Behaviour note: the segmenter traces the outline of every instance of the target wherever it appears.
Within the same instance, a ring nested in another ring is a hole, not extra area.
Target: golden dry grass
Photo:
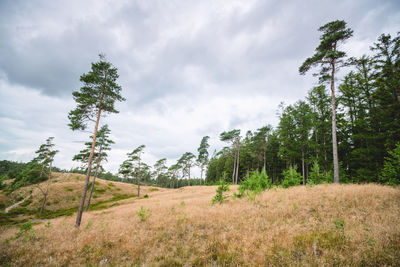
[[[61,266],[248,266],[296,266],[300,265],[319,266],[341,265],[400,266],[400,189],[392,187],[370,184],[367,185],[320,185],[312,187],[299,186],[287,189],[275,189],[264,192],[253,201],[245,199],[230,199],[227,203],[220,205],[211,205],[211,200],[215,193],[216,187],[188,187],[174,190],[162,189],[149,193],[149,199],[128,199],[126,204],[101,211],[95,211],[84,214],[81,229],[74,229],[74,217],[62,217],[34,226],[34,233],[24,233],[16,239],[14,234],[20,230],[16,227],[5,228],[0,238],[0,263],[4,264],[11,263],[16,266],[38,265]],[[147,220],[141,221],[137,213],[142,206],[152,213]],[[237,187],[231,187],[230,195],[235,191]]]
[[[78,206],[81,197],[83,185],[86,176],[81,174],[59,173],[53,173],[47,201],[46,210],[56,210],[69,209]],[[91,203],[94,204],[103,201],[109,200],[118,195],[137,195],[137,186],[129,184],[96,179],[95,191]],[[0,204],[6,207],[11,205],[19,200],[31,195],[31,203],[25,207],[30,210],[37,210],[41,206],[43,195],[37,185],[31,185],[29,186],[22,187],[9,194],[11,195],[0,194]],[[146,194],[152,189],[148,187],[144,187],[141,191]],[[44,190],[46,187],[46,181],[39,184]]]

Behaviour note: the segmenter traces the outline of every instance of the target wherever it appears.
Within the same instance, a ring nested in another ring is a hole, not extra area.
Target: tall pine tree
[[[100,120],[102,114],[107,113],[119,113],[115,108],[115,101],[122,101],[126,100],[120,95],[121,87],[117,83],[118,75],[117,70],[112,64],[106,61],[104,55],[99,55],[100,59],[97,63],[92,63],[91,70],[87,74],[83,74],[80,78],[80,80],[83,84],[79,91],[73,91],[73,98],[77,104],[76,108],[70,111],[68,117],[70,121],[69,127],[73,130],[86,130],[89,121],[94,123],[94,125],[92,145],[88,161],[88,167],[85,182],[82,191],[82,195],[76,219],[75,227],[79,228],[81,222],[91,170],[98,128]]]
[[[353,32],[350,28],[346,28],[346,22],[344,21],[337,20],[328,23],[318,29],[322,34],[320,38],[321,41],[319,45],[316,49],[316,53],[311,57],[306,59],[305,61],[299,69],[300,74],[304,74],[312,67],[320,64],[320,70],[319,75],[321,83],[330,82],[331,90],[332,123],[332,134],[333,154],[334,176],[334,182],[339,184],[339,165],[337,141],[336,128],[336,109],[335,86],[335,76],[338,69],[346,64],[344,60],[346,53],[342,51],[338,50],[338,45],[352,36]]]

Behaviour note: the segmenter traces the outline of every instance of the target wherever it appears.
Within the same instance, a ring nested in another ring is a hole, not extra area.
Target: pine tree
[[[188,184],[190,187],[191,172],[191,168],[194,164],[195,155],[194,154],[190,152],[185,152],[178,161],[178,164],[182,166],[182,170],[183,176],[188,175]]]
[[[209,160],[209,154],[207,149],[209,148],[208,139],[209,141],[209,136],[206,136],[202,138],[199,148],[197,149],[199,154],[198,153],[197,164],[199,166],[201,171],[200,182],[200,184],[203,178],[203,173],[207,164],[208,164]]]
[[[320,38],[321,41],[319,45],[316,49],[316,53],[311,57],[306,59],[305,61],[299,69],[300,74],[305,74],[313,66],[320,65],[320,70],[319,75],[321,83],[330,82],[331,88],[332,125],[333,162],[334,168],[334,182],[339,184],[339,165],[336,130],[336,109],[335,86],[335,75],[339,68],[347,64],[344,60],[346,53],[342,51],[339,51],[337,47],[339,43],[343,42],[352,36],[353,32],[350,28],[346,28],[346,22],[344,21],[337,20],[328,23],[318,29],[322,34]]]
[[[137,196],[140,197],[140,185],[141,179],[140,181],[141,173],[141,155],[143,152],[144,147],[145,149],[145,145],[140,145],[130,153],[126,154],[128,155],[128,159],[133,165],[136,169],[135,175],[137,176],[138,191]]]
[[[76,219],[75,227],[79,227],[81,223],[82,215],[85,202],[87,189],[91,171],[97,134],[99,123],[102,113],[118,113],[114,106],[116,101],[122,101],[126,100],[120,94],[121,88],[117,83],[118,76],[117,69],[112,66],[112,64],[106,61],[104,55],[99,55],[100,58],[99,62],[92,63],[91,70],[87,74],[83,74],[80,78],[80,80],[83,84],[79,91],[73,91],[73,97],[77,104],[76,108],[69,113],[68,117],[70,121],[69,127],[73,130],[86,130],[89,121],[95,123],[93,134],[92,146],[88,160],[88,165],[86,177],[82,192],[82,195]]]
[[[51,178],[52,164],[54,157],[58,151],[59,150],[53,150],[54,145],[53,143],[54,137],[49,137],[46,141],[46,143],[41,145],[39,149],[34,153],[38,154],[38,155],[33,161],[41,165],[40,179],[43,175],[47,175],[48,177],[45,189],[43,188],[38,184],[37,185],[37,186],[42,193],[43,195],[43,199],[40,211],[40,216],[43,213],[47,198],[51,182]]]
[[[239,171],[240,148],[240,139],[241,139],[240,135],[240,131],[239,129],[235,129],[233,130],[228,132],[224,132],[220,134],[220,140],[225,142],[229,142],[232,144],[232,148],[234,152],[234,160],[232,176],[232,181],[233,185],[238,183]]]

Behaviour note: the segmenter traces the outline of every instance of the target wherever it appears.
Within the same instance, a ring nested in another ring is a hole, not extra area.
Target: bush
[[[400,184],[400,143],[398,143],[393,151],[389,151],[389,157],[385,157],[384,167],[383,168],[380,176],[380,180],[384,183],[391,185],[396,185]]]
[[[307,183],[310,184],[312,184],[329,183],[332,179],[331,175],[332,176],[331,172],[322,172],[319,165],[317,160],[313,161],[313,162]]]
[[[212,200],[213,205],[214,204],[217,203],[222,204],[228,196],[226,196],[222,193],[228,191],[229,191],[229,185],[225,182],[226,174],[225,172],[223,176],[220,180],[219,183],[220,184],[217,189],[216,192],[216,194]]]
[[[141,205],[141,209],[137,212],[137,214],[139,217],[141,222],[143,222],[147,220],[150,216],[151,214],[151,210],[149,209],[147,209],[142,206]]]
[[[288,170],[284,170],[283,172],[283,176],[282,187],[287,188],[293,186],[300,185],[301,182],[303,178],[300,173],[299,174],[296,170],[297,168],[296,164],[294,167],[290,167]]]
[[[247,175],[249,176],[243,181],[239,187],[239,191],[241,195],[242,194],[247,190],[253,191],[255,193],[259,193],[264,190],[266,189],[270,189],[272,186],[272,182],[271,180],[266,173],[265,169],[264,168],[261,172],[255,171],[251,172],[251,175]]]

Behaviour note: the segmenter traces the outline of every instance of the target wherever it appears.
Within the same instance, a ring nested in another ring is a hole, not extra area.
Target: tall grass
[[[370,184],[362,185],[348,185],[322,184],[311,187],[297,186],[286,189],[278,188],[261,192],[257,198],[257,202],[250,202],[244,199],[235,199],[223,205],[213,205],[209,202],[215,194],[217,186],[201,187],[186,187],[178,190],[164,189],[151,193],[151,197],[147,199],[128,199],[126,203],[109,209],[89,212],[85,215],[82,225],[91,225],[86,229],[74,230],[74,217],[65,217],[44,221],[38,225],[32,225],[36,238],[15,238],[15,233],[22,231],[19,227],[2,228],[0,238],[0,265],[25,266],[61,266],[65,265],[74,266],[186,266],[349,266],[400,266],[400,188]],[[151,215],[141,224],[137,214],[142,206],[151,211]],[[233,190],[239,187],[231,186]]]

